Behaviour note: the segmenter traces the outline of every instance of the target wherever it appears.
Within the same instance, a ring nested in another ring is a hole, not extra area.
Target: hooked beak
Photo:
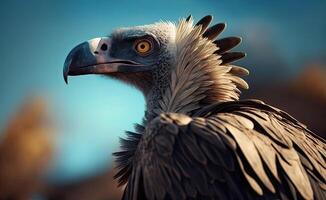
[[[151,66],[144,65],[130,60],[118,59],[110,56],[111,40],[106,37],[101,38],[96,38],[80,44],[71,50],[66,59],[64,65],[63,72],[63,76],[66,83],[68,83],[68,75],[73,76],[89,74],[107,74],[117,72],[138,72],[150,70]]]

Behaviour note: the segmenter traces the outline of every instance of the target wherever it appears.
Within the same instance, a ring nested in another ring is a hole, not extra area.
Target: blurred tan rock
[[[305,69],[292,84],[292,88],[294,91],[306,96],[309,98],[315,99],[316,101],[320,101],[326,104],[326,66],[323,66],[319,64],[312,64],[305,68]]]
[[[44,100],[40,98],[35,98],[27,101],[15,114],[2,134],[0,140],[0,199],[11,199],[16,200],[31,199],[32,195],[43,187],[42,177],[48,166],[53,150],[53,145],[51,139],[52,128],[51,127]]]

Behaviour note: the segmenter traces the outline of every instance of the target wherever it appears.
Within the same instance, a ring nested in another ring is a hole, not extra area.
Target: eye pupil
[[[143,56],[147,55],[151,52],[152,48],[152,43],[150,41],[146,40],[141,40],[143,41],[136,41],[135,48],[135,49],[137,52],[139,54]]]

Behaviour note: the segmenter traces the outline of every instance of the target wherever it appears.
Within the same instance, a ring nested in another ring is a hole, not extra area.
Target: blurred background
[[[142,94],[135,89],[116,81],[99,76],[85,76],[70,78],[70,85],[65,85],[62,76],[62,68],[66,56],[73,47],[82,42],[92,38],[107,35],[116,27],[148,24],[161,20],[175,21],[190,14],[197,20],[208,14],[214,15],[214,22],[226,22],[228,26],[222,37],[237,35],[243,37],[243,43],[237,49],[247,53],[247,57],[237,64],[247,67],[251,73],[246,79],[252,89],[243,93],[243,98],[259,98],[290,113],[322,137],[326,136],[326,1],[322,0],[305,1],[279,0],[270,1],[252,0],[172,0],[152,1],[148,0],[132,1],[85,0],[71,1],[58,0],[54,1],[36,0],[27,1],[3,0],[0,3],[0,75],[0,194],[0,199],[75,199],[119,199],[121,192],[112,180],[113,152],[119,149],[118,137],[124,137],[124,130],[133,130],[133,124],[141,121],[145,104]],[[17,189],[19,184],[24,185],[23,189]]]

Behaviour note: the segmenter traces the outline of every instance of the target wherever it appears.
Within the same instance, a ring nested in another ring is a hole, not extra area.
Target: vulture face
[[[72,76],[88,74],[104,74],[122,80],[131,84],[146,92],[154,79],[161,79],[161,76],[155,76],[159,70],[159,74],[165,74],[166,75],[173,61],[175,26],[171,23],[166,23],[162,22],[156,24],[126,28],[117,29],[109,37],[96,38],[80,44],[71,50],[65,61],[63,73],[66,84],[68,81],[68,75]]]
[[[191,16],[182,19],[176,24],[169,22],[162,22],[149,25],[117,29],[107,37],[96,38],[83,43],[74,48],[67,57],[64,66],[63,74],[66,82],[69,75],[100,74],[118,79],[135,86],[145,94],[147,119],[152,119],[161,112],[175,112],[190,113],[203,106],[218,102],[239,100],[240,89],[248,89],[248,84],[239,76],[248,75],[248,70],[230,63],[245,57],[245,53],[229,51],[240,43],[241,39],[237,37],[231,37],[216,39],[225,27],[225,23],[219,23],[209,27],[213,17],[209,15],[204,17],[194,25]]]

